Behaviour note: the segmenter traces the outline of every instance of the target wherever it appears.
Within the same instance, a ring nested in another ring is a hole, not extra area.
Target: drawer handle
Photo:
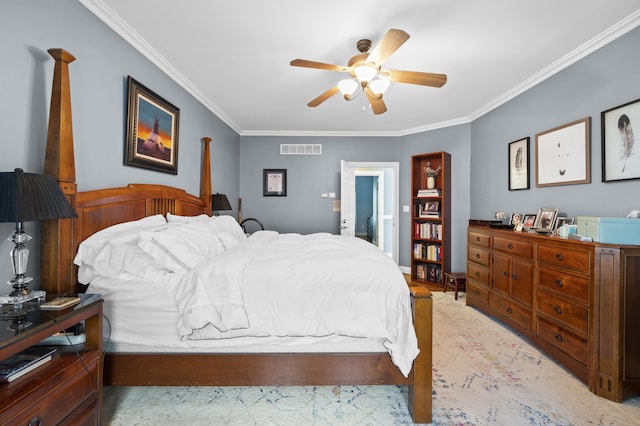
[[[513,312],[511,307],[507,307],[506,311],[510,314]]]
[[[562,342],[563,340],[563,338],[561,334],[555,334],[554,337],[558,342]]]
[[[476,253],[475,257],[479,259],[481,257],[479,253]]]
[[[476,236],[476,241],[480,242],[479,241],[481,240],[479,236]]]
[[[560,306],[555,306],[554,309],[555,312],[559,314],[563,313],[562,312],[562,310]]]
[[[29,420],[28,426],[40,426],[42,423],[41,419],[37,416]]]
[[[513,249],[513,244],[511,243],[509,243],[508,246],[509,249]]]
[[[513,273],[515,274],[512,274],[512,278],[513,280],[517,280],[518,278],[517,274]]]
[[[503,274],[505,277],[508,277],[508,272],[506,271],[504,271]]]
[[[475,292],[476,295],[479,295],[480,293],[478,289],[476,289]]]
[[[563,283],[561,279],[557,279],[555,282],[556,286],[558,287],[562,287],[563,285]]]
[[[557,253],[556,256],[555,256],[558,261],[563,261],[563,255],[561,253]]]
[[[480,275],[479,271],[476,271],[475,274],[476,277],[480,277]]]

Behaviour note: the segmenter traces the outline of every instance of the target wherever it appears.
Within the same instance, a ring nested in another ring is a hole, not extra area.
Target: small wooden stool
[[[466,273],[452,273],[454,272],[449,273],[445,272],[444,276],[445,276],[443,293],[447,291],[447,287],[451,286],[454,290],[454,299],[457,300],[459,291],[466,291]]]

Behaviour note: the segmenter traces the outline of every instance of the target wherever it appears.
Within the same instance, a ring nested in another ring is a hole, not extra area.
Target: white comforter
[[[271,231],[260,231],[245,239],[232,249],[204,261],[190,271],[179,286],[176,296],[180,318],[178,328],[181,339],[221,339],[240,336],[324,336],[336,334],[357,337],[382,337],[393,361],[405,376],[409,374],[413,361],[419,352],[410,307],[410,295],[402,273],[392,260],[378,248],[362,240],[323,233],[306,235],[294,234],[281,234]]]

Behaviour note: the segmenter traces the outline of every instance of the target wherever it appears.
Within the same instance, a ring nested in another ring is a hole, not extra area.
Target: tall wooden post
[[[207,214],[212,214],[212,192],[210,158],[210,146],[211,138],[207,137],[203,137],[201,140],[203,144],[202,166],[201,171],[200,197],[206,207]]]
[[[71,103],[68,64],[74,61],[75,57],[63,49],[48,49],[49,53],[55,60],[46,149],[44,172],[53,176],[73,207],[75,208],[75,197],[77,190],[75,179],[75,170]],[[42,221],[42,259],[40,288],[52,294],[58,294],[76,291],[76,269],[72,267],[73,253],[72,233],[73,219],[59,219]]]

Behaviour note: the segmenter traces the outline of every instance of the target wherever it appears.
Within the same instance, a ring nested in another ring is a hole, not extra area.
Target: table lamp
[[[9,295],[13,297],[27,296],[31,291],[26,285],[34,279],[26,275],[29,251],[25,244],[33,237],[25,233],[24,222],[66,218],[76,218],[77,215],[56,181],[52,176],[44,174],[24,173],[22,169],[17,168],[12,172],[0,172],[0,222],[15,222],[15,233],[7,239],[16,245],[10,253],[15,277],[7,282],[15,288]]]
[[[232,210],[231,206],[226,195],[217,193],[212,195],[212,211],[214,212],[226,210]]]

